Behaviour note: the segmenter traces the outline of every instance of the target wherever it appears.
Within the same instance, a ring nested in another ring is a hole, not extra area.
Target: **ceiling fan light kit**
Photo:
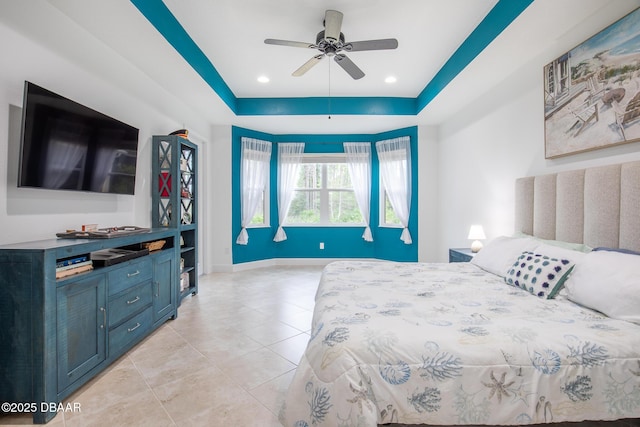
[[[296,77],[302,76],[325,57],[333,57],[335,62],[354,79],[360,79],[366,75],[353,61],[342,52],[351,52],[377,50],[385,50],[396,49],[399,42],[395,39],[386,39],[359,41],[346,43],[344,34],[341,32],[343,17],[341,12],[333,10],[326,10],[325,14],[324,25],[325,29],[317,34],[315,44],[302,42],[274,39],[264,39],[265,44],[303,48],[316,49],[322,53],[314,56],[291,74]]]

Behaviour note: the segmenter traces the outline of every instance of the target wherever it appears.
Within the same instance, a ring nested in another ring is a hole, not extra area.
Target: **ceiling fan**
[[[324,58],[324,56],[333,57],[336,63],[342,68],[354,79],[360,79],[366,74],[352,61],[343,52],[353,52],[362,51],[396,49],[399,42],[395,39],[386,39],[346,42],[344,35],[341,31],[343,16],[341,12],[333,10],[326,10],[324,21],[324,25],[325,29],[317,34],[315,43],[309,43],[293,41],[273,39],[264,39],[265,44],[305,48],[316,49],[322,53],[313,57],[292,73],[292,76],[298,77],[303,75]]]

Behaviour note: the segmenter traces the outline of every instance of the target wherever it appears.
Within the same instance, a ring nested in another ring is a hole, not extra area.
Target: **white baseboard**
[[[204,273],[204,274],[215,273],[231,273],[235,270],[233,270],[233,265],[231,264],[214,264],[213,266],[212,264],[210,271]]]
[[[249,270],[258,268],[278,266],[324,266],[335,261],[346,261],[350,260],[359,261],[376,261],[376,259],[364,258],[275,258],[273,259],[254,261],[229,265],[224,265],[218,264],[212,266],[212,272],[216,272],[229,273]]]
[[[326,258],[279,258],[275,259],[276,265],[281,266],[323,266],[340,259]],[[339,260],[344,260],[343,258]]]
[[[276,259],[270,259],[266,260],[261,260],[235,264],[232,265],[232,272],[244,271],[259,268],[267,267],[271,267],[276,265]]]

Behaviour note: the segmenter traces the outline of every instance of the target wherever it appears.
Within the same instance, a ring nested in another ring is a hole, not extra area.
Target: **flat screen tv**
[[[62,190],[72,190],[133,195],[135,186],[138,138],[138,129],[29,82],[25,82],[18,186]]]

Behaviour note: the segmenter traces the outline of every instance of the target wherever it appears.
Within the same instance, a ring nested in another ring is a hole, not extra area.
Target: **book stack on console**
[[[60,279],[76,274],[88,271],[93,269],[93,263],[88,255],[83,255],[74,257],[58,260],[56,264],[56,279]]]

